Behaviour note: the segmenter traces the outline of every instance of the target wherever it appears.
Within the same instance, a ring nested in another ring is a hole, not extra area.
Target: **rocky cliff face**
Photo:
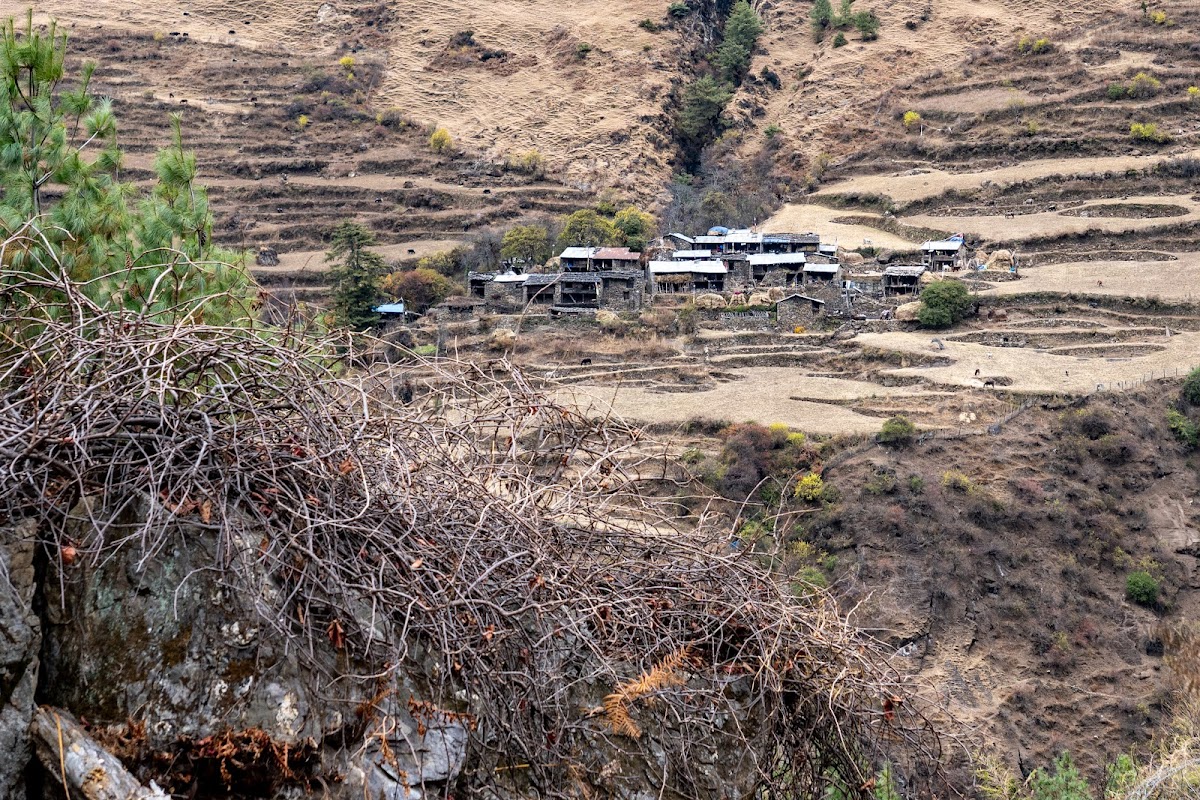
[[[37,685],[39,702],[70,711],[90,724],[102,740],[123,742],[123,754],[142,780],[164,779],[153,762],[156,754],[174,754],[190,760],[196,774],[210,770],[231,789],[266,796],[313,779],[329,781],[336,797],[416,798],[429,786],[455,779],[465,764],[468,731],[464,722],[405,701],[425,696],[407,674],[397,670],[378,677],[360,676],[364,665],[350,664],[325,640],[300,645],[270,626],[255,604],[280,589],[264,575],[258,587],[228,582],[212,571],[217,539],[201,526],[180,525],[156,552],[144,555],[138,548],[125,548],[96,563],[51,564],[45,584],[43,621],[34,612],[34,525],[24,524],[5,529],[4,556],[11,584],[2,596],[5,642],[1,644],[7,704],[0,716],[0,781],[6,797],[22,796],[22,776],[30,759],[29,728]],[[258,746],[273,750],[274,759],[256,760],[233,751]],[[77,541],[88,538],[81,522],[74,527]],[[215,751],[231,747],[229,763]],[[386,727],[371,726],[374,718],[388,720]],[[87,519],[80,506],[74,516]],[[105,725],[129,721],[129,727]]]
[[[29,522],[0,527],[0,800],[24,796],[24,771],[30,759],[31,746],[29,729],[33,714],[39,669],[40,623],[33,609],[36,581],[34,565],[36,527]]]

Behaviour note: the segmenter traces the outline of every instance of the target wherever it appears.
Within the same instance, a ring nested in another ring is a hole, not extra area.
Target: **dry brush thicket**
[[[830,598],[820,593],[799,601],[749,557],[731,552],[724,532],[672,519],[643,488],[643,475],[661,471],[637,431],[614,420],[591,420],[536,393],[506,361],[487,372],[467,363],[421,364],[401,393],[391,372],[352,368],[335,341],[288,328],[190,326],[185,305],[152,316],[102,310],[50,266],[37,273],[0,272],[0,519],[36,518],[56,575],[131,552],[145,561],[166,557],[164,547],[180,530],[207,531],[218,543],[209,568],[285,641],[310,656],[313,669],[329,669],[317,652],[335,650],[344,673],[386,678],[396,668],[417,674],[430,695],[413,700],[470,724],[469,757],[458,788],[533,791],[546,796],[586,795],[623,775],[653,776],[660,796],[697,796],[714,790],[702,767],[713,751],[750,787],[783,796],[820,796],[818,785],[837,780],[853,794],[867,794],[875,769],[888,760],[914,793],[930,793],[939,777],[940,743],[915,687],[889,668],[876,645],[845,624]]]

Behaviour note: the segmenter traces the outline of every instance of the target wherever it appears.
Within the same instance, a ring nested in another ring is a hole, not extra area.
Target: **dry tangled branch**
[[[938,774],[939,742],[913,689],[820,593],[800,602],[749,557],[729,551],[726,534],[662,512],[652,490],[657,455],[638,432],[613,420],[590,420],[534,391],[510,364],[418,364],[405,373],[351,367],[335,342],[284,329],[207,327],[100,309],[73,285],[8,273],[0,286],[0,519],[35,518],[62,577],[72,562],[99,563],[120,550],[152,562],[182,521],[218,541],[210,566],[280,638],[312,654],[332,647],[363,676],[402,669],[422,675],[429,704],[471,722],[468,763],[458,790],[572,795],[577,782],[655,776],[665,797],[715,796],[734,778],[710,769],[715,754],[747,776],[739,789],[778,797],[818,796],[829,783],[862,794],[879,764],[890,760],[913,794],[929,792]],[[619,726],[585,712],[604,697]]]

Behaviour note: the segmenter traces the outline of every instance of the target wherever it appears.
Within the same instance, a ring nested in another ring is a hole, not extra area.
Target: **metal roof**
[[[729,231],[729,234],[725,237],[725,241],[729,243],[754,243],[761,242],[763,238],[763,234],[746,229]]]
[[[697,244],[721,244],[726,241],[726,237],[723,235],[704,235],[698,236],[692,241]]]
[[[803,264],[807,261],[804,253],[786,253],[784,254],[751,254],[747,256],[748,262],[752,265],[764,265],[762,266],[793,264]]]
[[[813,263],[804,265],[803,272],[810,273],[836,274],[840,270],[840,266],[836,264],[824,264]]]
[[[699,261],[650,261],[649,266],[650,274],[677,274],[690,273],[713,274],[727,274],[728,270],[723,262],[715,260]]]
[[[926,267],[922,265],[897,265],[895,266],[889,266],[885,268],[882,275],[892,277],[917,277],[926,272]]]
[[[384,314],[402,314],[406,313],[406,305],[402,302],[398,302],[394,303],[389,303],[378,306],[373,309],[374,312]]]
[[[568,247],[560,254],[559,258],[574,259],[582,259],[593,258],[601,248],[593,247],[574,246]]]
[[[765,243],[819,243],[819,234],[808,232],[810,233],[772,233],[764,234],[762,240]]]
[[[951,251],[956,252],[964,247],[964,242],[959,239],[947,239],[949,240],[931,241],[926,241],[921,246],[921,250],[925,252],[944,251]]]
[[[706,260],[711,259],[712,255],[711,250],[705,249],[695,249],[691,250],[677,250],[672,253],[673,260]]]
[[[797,300],[803,300],[818,303],[824,305],[826,301],[797,293],[798,294],[787,295],[778,302],[780,303]]]
[[[689,243],[694,243],[695,239],[691,237],[680,233],[672,232],[664,235],[664,238],[672,238]]]
[[[522,283],[526,280],[528,276],[524,274],[510,273],[498,274],[493,278],[493,282],[498,283]]]

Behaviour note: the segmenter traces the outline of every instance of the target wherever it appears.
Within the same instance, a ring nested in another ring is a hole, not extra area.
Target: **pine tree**
[[[684,95],[683,107],[680,113],[679,129],[688,139],[699,140],[715,130],[721,113],[732,96],[732,92],[729,87],[710,76],[704,76],[689,86]]]
[[[52,22],[45,35],[34,28],[31,11],[21,33],[11,17],[0,28],[0,233],[2,239],[24,230],[21,246],[10,249],[6,262],[10,279],[20,280],[19,270],[86,282],[85,289],[101,306],[122,307],[177,319],[224,324],[246,319],[252,285],[244,270],[228,265],[234,255],[214,248],[206,192],[196,182],[195,156],[183,149],[180,121],[172,118],[173,145],[155,158],[158,182],[149,194],[140,197],[135,185],[119,180],[123,154],[117,144],[117,121],[110,101],[94,98],[89,89],[95,65],[86,63],[77,79],[68,82],[64,66],[67,41]],[[63,82],[76,84],[74,89],[62,89]]]
[[[735,85],[739,83],[749,67],[754,47],[763,29],[760,19],[746,0],[739,0],[734,7],[727,21],[724,32],[724,40],[717,53],[716,60],[724,79],[728,82]]]
[[[364,331],[379,323],[379,315],[373,310],[379,298],[379,280],[387,268],[381,255],[367,249],[376,242],[373,234],[361,225],[348,221],[339,224],[331,234],[331,247],[324,260],[337,263],[331,270],[334,324],[355,331]]]
[[[814,30],[814,34],[819,41],[823,36],[825,29],[829,27],[832,23],[833,17],[833,12],[830,0],[815,0],[813,7],[810,13],[810,19]]]

